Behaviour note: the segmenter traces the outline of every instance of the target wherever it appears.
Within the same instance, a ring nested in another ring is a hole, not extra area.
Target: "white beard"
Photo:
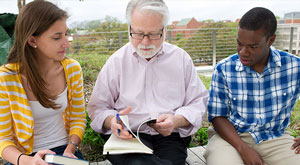
[[[155,45],[151,44],[152,45],[145,46],[141,44],[139,44],[137,49],[137,53],[139,56],[148,59],[146,58],[151,58],[156,55],[160,48],[156,48]],[[142,49],[152,49],[149,51],[145,51]]]

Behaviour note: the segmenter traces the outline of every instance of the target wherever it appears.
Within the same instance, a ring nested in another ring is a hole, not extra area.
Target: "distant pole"
[[[123,46],[122,39],[122,32],[119,32],[119,47],[121,48]]]
[[[214,68],[216,65],[216,29],[213,29],[213,62],[212,63]]]
[[[170,30],[168,30],[168,42],[171,43],[172,41],[172,31]]]
[[[291,27],[290,34],[290,42],[289,47],[289,51],[291,54],[293,50],[292,46],[293,48],[293,37],[294,27]]]

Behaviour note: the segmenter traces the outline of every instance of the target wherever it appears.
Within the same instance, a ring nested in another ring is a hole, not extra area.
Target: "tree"
[[[70,50],[71,53],[78,54],[111,54],[128,42],[128,35],[127,31],[128,25],[125,23],[123,23],[115,17],[107,16],[102,20],[98,20],[78,22],[72,24],[70,31],[75,34],[72,43],[72,47]],[[79,31],[85,31],[84,34],[78,35]]]
[[[25,7],[26,1],[27,0],[17,0],[18,11],[20,12],[21,9],[24,5]]]

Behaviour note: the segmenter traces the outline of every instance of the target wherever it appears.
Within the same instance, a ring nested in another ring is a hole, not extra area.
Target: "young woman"
[[[67,13],[51,3],[43,0],[36,0],[23,7],[16,20],[14,36],[15,42],[8,56],[7,63],[0,67],[0,156],[11,163],[16,164],[48,164],[41,159],[47,153],[64,155],[65,156],[82,158],[81,154],[77,149],[82,139],[86,125],[86,117],[84,109],[84,100],[82,71],[78,62],[72,59],[65,57],[65,51],[70,45],[67,39],[67,35],[68,29],[66,23],[67,17]]]

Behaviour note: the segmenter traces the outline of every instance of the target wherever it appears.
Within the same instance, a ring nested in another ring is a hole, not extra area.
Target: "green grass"
[[[205,76],[198,74],[199,77],[203,83],[207,90],[209,90],[210,83],[212,78],[210,77]]]
[[[292,134],[292,136],[296,137],[300,135],[300,101],[299,98],[294,106],[293,111],[291,118],[291,121],[289,126],[287,130],[291,132]]]
[[[100,70],[103,66],[107,60],[110,56],[108,55],[90,54],[82,55],[78,56],[80,55],[69,54],[67,56],[76,60],[80,63],[81,66],[83,71],[84,79],[87,82],[95,82],[97,78],[98,74]]]

